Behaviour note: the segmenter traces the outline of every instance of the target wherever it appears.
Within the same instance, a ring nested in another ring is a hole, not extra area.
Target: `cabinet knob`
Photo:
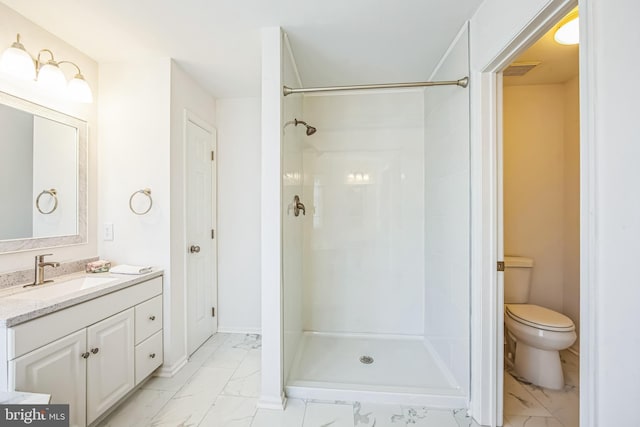
[[[149,315],[149,320],[154,321],[156,319],[155,315],[151,315],[150,317]]]
[[[87,359],[90,355],[90,353],[89,352],[85,352],[81,354],[81,357],[85,359]]]
[[[156,354],[154,353],[152,353],[148,356],[153,359],[154,358],[156,357]]]
[[[90,353],[97,354],[99,352],[99,348],[94,348],[90,350],[92,352]]]

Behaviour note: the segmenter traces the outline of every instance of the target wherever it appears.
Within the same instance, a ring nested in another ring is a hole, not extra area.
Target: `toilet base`
[[[565,385],[564,380],[559,351],[555,350],[544,350],[532,347],[520,341],[516,343],[515,366],[515,372],[533,384],[546,388],[558,390],[563,389]]]

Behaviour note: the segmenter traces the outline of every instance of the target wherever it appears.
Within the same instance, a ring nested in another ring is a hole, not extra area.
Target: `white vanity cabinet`
[[[51,403],[70,403],[70,426],[84,427],[94,422],[102,414],[118,402],[162,364],[162,276],[146,281],[5,329],[7,341],[6,361],[7,365],[6,390],[46,393],[51,395]]]
[[[51,394],[51,404],[75,402],[70,405],[70,427],[83,427],[85,418],[86,372],[86,360],[79,356],[86,351],[86,330],[81,330],[30,352],[10,362],[9,371],[13,376],[14,390],[23,391],[36,391]]]
[[[87,346],[89,355],[87,359],[87,424],[93,422],[96,418],[126,395],[135,386],[134,357],[134,308],[124,311],[87,328]]]

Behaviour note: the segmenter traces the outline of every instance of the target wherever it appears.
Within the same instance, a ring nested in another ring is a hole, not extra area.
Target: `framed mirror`
[[[87,243],[87,122],[13,96],[0,91],[0,253],[16,252],[33,249]]]

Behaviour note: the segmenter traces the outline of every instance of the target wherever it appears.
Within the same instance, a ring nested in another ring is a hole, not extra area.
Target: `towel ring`
[[[129,205],[130,209],[134,214],[139,215],[143,215],[149,212],[152,207],[153,203],[153,200],[151,196],[151,191],[149,188],[145,188],[134,192],[131,196],[129,200]],[[140,193],[148,197],[149,201],[149,204],[147,209],[143,211],[136,211],[133,206],[133,200],[135,196]]]
[[[52,213],[57,209],[58,205],[57,190],[53,188],[48,190],[44,190],[37,196],[35,204],[38,211],[42,214],[47,215]],[[40,199],[44,194],[48,194],[54,201],[54,205],[52,209],[48,211],[43,211],[40,206]]]

